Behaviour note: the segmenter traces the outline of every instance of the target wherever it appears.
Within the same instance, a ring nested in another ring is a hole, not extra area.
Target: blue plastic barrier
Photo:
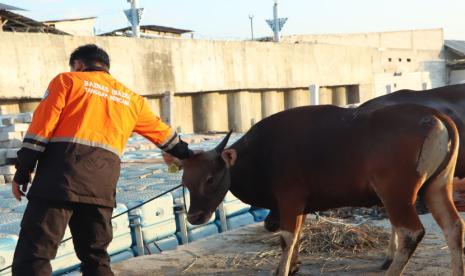
[[[176,233],[176,227],[173,208],[173,199],[171,194],[167,194],[140,207],[140,220],[142,229],[143,239],[146,244],[154,240],[158,240]],[[127,206],[131,208],[158,194],[156,190],[151,193],[147,192],[140,192],[120,197],[119,201],[126,201]],[[132,228],[133,245],[135,242],[135,234]]]
[[[217,225],[214,223],[210,223],[199,227],[188,230],[188,241],[191,242],[202,239],[209,236],[214,235],[219,233]],[[182,244],[181,233],[177,231],[176,235],[180,244]]]
[[[60,275],[66,272],[68,272],[74,270],[80,266],[80,261],[77,257],[74,252],[66,255],[57,256],[54,260],[51,261],[53,271],[53,275]]]
[[[126,249],[126,250],[114,255],[111,255],[110,258],[112,264],[115,263],[121,262],[121,261],[132,258],[134,257],[134,253],[133,253],[132,249]]]
[[[113,239],[109,246],[107,250],[109,255],[113,255],[126,250],[130,248],[132,244],[131,229],[130,231],[128,213],[120,216],[112,220],[113,234]],[[113,216],[120,214],[124,212],[128,209],[124,204],[117,204],[117,207],[113,211],[112,217]]]
[[[227,218],[227,224],[228,230],[234,229],[247,225],[252,224],[256,221],[254,221],[254,217],[248,212],[235,216]],[[221,227],[221,225],[219,221],[215,221],[215,225],[216,224],[219,226],[217,227]]]
[[[183,195],[182,188],[179,189],[173,192],[174,201],[175,205],[183,205],[184,199]],[[201,225],[193,225],[186,221],[188,229],[192,229],[204,226],[208,224],[213,223],[216,217],[215,212],[210,219],[205,224]],[[185,191],[185,195],[186,203],[185,205],[187,209],[186,213],[189,208],[190,204],[190,196],[189,192],[186,188]],[[180,227],[180,223],[181,217],[179,213],[177,213],[176,216],[176,221],[177,231],[179,232],[181,228]]]
[[[178,245],[178,241],[175,235],[173,235],[168,237],[161,240],[156,241],[156,246],[153,241],[147,244],[146,245],[146,249],[148,249],[148,253],[151,254],[157,254],[161,252],[158,248],[158,247],[163,251],[176,249]]]
[[[14,251],[17,243],[18,237],[17,235],[7,234],[0,234],[0,269],[6,268],[12,264]],[[0,272],[0,275],[4,276],[5,275],[11,275],[11,269],[9,269],[2,272]]]
[[[250,211],[251,214],[253,215],[255,222],[261,222],[265,220],[268,215],[270,211],[267,209],[260,208],[254,207],[252,207]]]
[[[226,217],[230,217],[247,212],[250,208],[251,206],[242,202],[230,192],[228,192],[225,197],[223,201],[223,206],[226,216]]]

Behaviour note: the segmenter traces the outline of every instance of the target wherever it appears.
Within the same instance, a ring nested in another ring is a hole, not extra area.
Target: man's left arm
[[[60,74],[51,81],[45,94],[43,99],[34,112],[32,121],[24,138],[21,149],[17,152],[16,172],[13,181],[13,186],[24,185],[24,189],[30,181],[30,176],[33,171],[40,156],[54,132],[60,118],[61,113],[65,105],[68,91],[71,87],[72,83],[68,76]],[[20,200],[19,190],[13,189],[13,193],[16,198]]]

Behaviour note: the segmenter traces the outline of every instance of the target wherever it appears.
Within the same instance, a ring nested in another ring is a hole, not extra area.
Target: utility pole
[[[139,15],[138,0],[127,0],[127,2],[131,3],[131,8],[130,10],[126,10],[125,12],[132,26],[132,33],[133,37],[135,37],[139,38],[140,36],[140,27],[139,22],[140,24]]]
[[[254,40],[253,23],[253,19],[254,15],[253,14],[249,14],[250,23],[251,27],[251,40]]]
[[[274,18],[265,20],[272,30],[274,34],[273,42],[279,42],[280,38],[279,33],[283,27],[286,22],[288,18],[278,18],[278,0],[274,0],[273,13],[273,17]]]
[[[273,14],[274,28],[273,27],[274,35],[274,40],[275,42],[279,42],[279,29],[278,12],[278,0],[274,0]]]

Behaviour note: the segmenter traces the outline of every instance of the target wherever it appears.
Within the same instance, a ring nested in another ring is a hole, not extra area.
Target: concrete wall
[[[454,84],[465,83],[465,70],[451,70],[450,73],[450,84]]]
[[[376,74],[374,79],[375,97],[379,96],[399,90],[404,89],[421,90],[433,88],[432,87],[430,75],[428,72],[413,72],[411,73],[405,73],[399,76],[394,75],[389,73],[383,74]]]
[[[321,104],[343,105],[357,101],[361,102],[386,93],[386,86],[390,85],[392,91],[404,88],[417,89],[435,87],[447,82],[444,62],[441,57],[442,30],[425,30],[427,31],[372,34],[349,36],[320,36],[318,43],[329,42],[344,44],[338,45],[303,43],[294,44],[288,43],[238,42],[167,39],[137,39],[122,37],[73,37],[42,34],[0,33],[3,49],[0,53],[0,114],[31,111],[42,96],[50,79],[60,72],[68,70],[68,56],[75,48],[86,43],[96,43],[108,51],[111,57],[111,73],[132,90],[146,96],[153,111],[170,122],[173,127],[183,133],[234,130],[244,132],[261,119],[285,109],[310,104],[309,85],[314,84],[320,87],[319,94]],[[165,91],[169,91],[171,105],[166,105]],[[364,41],[366,46],[356,46]],[[396,46],[397,48],[379,48]]]
[[[2,49],[0,53],[0,93],[2,98],[41,98],[51,78],[60,72],[68,70],[68,56],[76,47],[85,43],[96,43],[107,50],[111,57],[112,66],[111,73],[132,89],[143,95],[157,95],[169,90],[178,93],[195,93],[205,91],[243,90],[258,89],[285,89],[308,86],[311,82],[323,85],[332,85],[358,83],[370,83],[372,76],[372,48],[329,45],[302,45],[249,42],[235,42],[159,39],[153,40],[116,37],[73,37],[42,34],[1,33]]]
[[[360,99],[362,102],[372,97],[385,94],[387,90],[394,91],[401,89],[419,89],[439,87],[448,84],[448,79],[444,56],[443,47],[444,40],[442,29],[429,29],[425,30],[415,30],[377,33],[346,34],[326,35],[301,35],[284,37],[282,41],[296,43],[315,44],[330,44],[372,47],[376,50],[372,55],[373,61],[373,80],[371,84],[367,83],[363,84],[364,88],[360,90]],[[323,94],[328,92],[323,89]],[[372,91],[368,90],[371,85]],[[326,97],[324,101],[329,101]]]
[[[386,32],[372,33],[337,34],[307,35],[295,35],[282,37],[281,41],[294,43],[297,42],[305,42],[319,44],[331,44],[342,45],[361,46],[377,48],[404,49],[427,50],[440,50],[443,46],[444,37],[442,29],[426,29],[424,30],[413,30]]]
[[[435,59],[430,59],[432,60],[423,61],[420,66],[421,66],[419,70],[417,71],[423,71],[428,73],[428,77],[430,85],[429,84],[428,88],[434,88],[447,85],[449,82],[448,70],[446,65],[446,61],[442,59],[441,60]]]

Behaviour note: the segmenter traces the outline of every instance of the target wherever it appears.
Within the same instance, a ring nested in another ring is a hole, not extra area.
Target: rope
[[[128,213],[133,210],[138,208],[148,203],[177,189],[184,185],[181,184],[164,192],[142,203],[130,208],[129,209],[114,216],[110,219],[114,219],[124,214]],[[12,267],[12,265],[11,265],[1,269],[0,268],[0,273]],[[68,237],[70,238],[65,239],[60,242],[60,244],[72,239],[72,237]],[[183,198],[184,196],[184,188],[183,190]]]
[[[145,250],[149,253],[147,254],[150,255],[152,254],[148,246],[149,245],[144,244],[144,246]]]
[[[155,240],[151,243],[153,243],[155,247],[159,250],[160,253],[163,252],[163,251],[160,246],[159,246]],[[152,253],[150,252],[149,252],[150,254]]]

